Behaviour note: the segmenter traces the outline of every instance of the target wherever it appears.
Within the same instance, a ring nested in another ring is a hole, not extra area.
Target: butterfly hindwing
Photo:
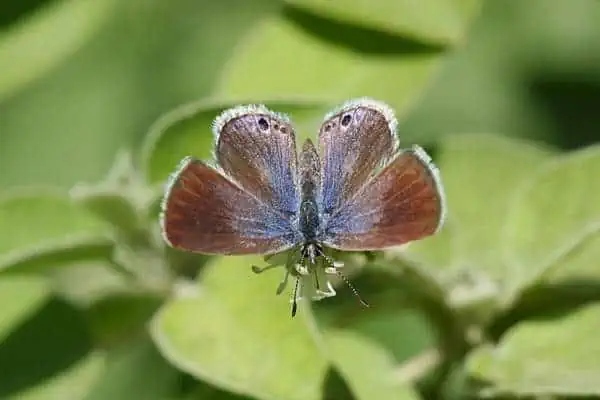
[[[436,232],[442,224],[445,211],[444,194],[438,171],[428,155],[417,145],[413,149],[400,152],[374,177],[328,219],[324,229],[323,240],[327,245],[342,250],[372,250],[383,249],[426,237]]]
[[[294,129],[286,116],[272,112],[262,105],[238,106],[222,113],[215,121],[212,127],[217,138],[215,154],[218,163],[228,176],[248,192],[275,209],[291,216],[297,214],[299,202],[299,194],[297,188],[297,159]]]
[[[162,206],[162,229],[165,240],[173,247],[189,251],[211,254],[265,254],[278,252],[291,247],[298,240],[288,218],[283,214],[244,190],[217,170],[199,161],[188,157],[182,161],[179,168],[172,176]]]
[[[322,188],[320,200],[324,214],[333,213],[351,199],[381,165],[385,164],[397,149],[396,127],[397,123],[392,111],[385,104],[369,99],[358,99],[347,103],[338,110],[328,115],[319,132],[319,149],[321,157],[322,171]]]

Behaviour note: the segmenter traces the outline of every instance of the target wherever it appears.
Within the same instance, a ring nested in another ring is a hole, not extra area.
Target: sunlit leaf
[[[600,362],[600,342],[596,339],[600,328],[600,305],[592,305],[560,318],[541,321],[532,321],[519,324],[505,335],[496,348],[486,347],[475,352],[469,359],[468,370],[475,377],[488,382],[490,386],[489,391],[522,395],[600,395]]]
[[[118,229],[125,232],[132,231],[140,230],[140,223],[139,216],[133,204],[124,196],[116,192],[111,191],[91,190],[86,190],[84,194],[83,191],[78,192],[76,201],[95,214],[100,218],[111,224]]]
[[[0,186],[17,186],[27,184],[50,184],[70,188],[74,182],[100,180],[110,165],[116,151],[139,141],[154,119],[176,105],[208,95],[233,47],[256,21],[279,7],[280,0],[229,0],[225,2],[183,2],[175,4],[158,1],[113,1],[116,5],[110,13],[110,20],[93,40],[43,77],[1,104],[0,115],[2,135],[0,149]],[[42,4],[79,4],[79,0],[68,2],[61,0],[12,1],[9,10]],[[79,7],[93,7],[102,1],[83,4]],[[55,38],[50,35],[40,42],[41,46]],[[1,20],[10,17],[3,12]],[[84,22],[74,18],[71,23]]]
[[[324,334],[328,352],[335,366],[351,389],[357,400],[378,399],[402,400],[419,399],[418,395],[406,383],[395,381],[393,372],[395,365],[392,357],[381,347],[361,336],[345,331],[335,331],[331,330]]]
[[[511,269],[504,263],[502,249],[503,229],[513,196],[519,184],[529,177],[552,154],[549,150],[529,143],[487,134],[473,135],[453,135],[441,142],[434,162],[438,165],[446,194],[448,213],[448,226],[444,228],[440,236],[413,243],[406,249],[406,254],[410,257],[427,260],[431,259],[430,253],[437,254],[435,266],[446,269],[468,269],[485,273],[498,280],[511,279]],[[444,249],[447,256],[443,261]]]
[[[112,248],[111,235],[109,226],[96,219],[83,208],[72,203],[68,197],[57,193],[42,192],[38,193],[31,193],[0,198],[0,224],[3,228],[0,234],[0,270],[15,266],[34,263],[38,261],[42,264],[57,264],[48,259],[56,261],[74,259],[85,259],[104,254]]]
[[[0,341],[6,336],[20,323],[33,315],[49,298],[50,291],[48,285],[42,278],[15,276],[8,276],[0,278],[0,304],[2,304],[2,315],[0,319]]]
[[[83,237],[80,239],[71,241],[67,243],[51,245],[38,251],[27,252],[22,254],[17,258],[9,260],[6,265],[2,265],[2,271],[6,273],[42,273],[59,268],[66,267],[74,263],[79,263],[84,264],[97,262],[97,261],[109,263],[113,253],[113,248],[114,244],[112,240],[106,238],[98,239]]]
[[[0,100],[8,96],[46,72],[79,49],[99,31],[112,14],[113,7],[117,2],[113,0],[82,1],[76,0],[63,0],[49,3],[30,17],[13,25],[9,30],[0,33],[0,62],[2,69],[0,76]]]
[[[102,181],[95,184],[89,184],[79,183],[71,189],[70,194],[73,199],[93,213],[99,218],[111,224],[128,242],[133,243],[137,240],[141,240],[140,236],[144,236],[144,229],[147,228],[144,217],[149,204],[152,200],[153,193],[152,189],[145,186],[140,172],[135,168],[131,153],[123,150],[118,153],[112,166]]]
[[[505,239],[507,259],[514,268],[512,272],[517,288],[541,277],[556,280],[560,278],[573,279],[600,278],[598,263],[600,256],[600,188],[596,183],[600,166],[600,145],[592,147],[565,155],[545,165],[525,183],[514,202],[509,216]]]
[[[451,269],[456,259],[460,256],[459,240],[460,232],[453,221],[452,216],[446,217],[441,230],[434,235],[428,237],[390,250],[391,253],[406,257],[413,261],[437,270],[444,270]]]
[[[59,399],[80,400],[86,399],[87,394],[102,373],[105,363],[104,354],[100,352],[94,352],[71,366],[62,372],[52,377],[13,396],[6,397],[8,399],[13,400],[55,400]]]
[[[402,363],[435,346],[435,337],[431,327],[429,321],[425,320],[423,314],[410,309],[396,311],[378,312],[373,309],[368,309],[364,317],[360,321],[352,322],[349,327],[359,334],[386,348],[393,356],[398,363]],[[377,304],[373,306],[380,309],[383,305]],[[391,304],[386,306],[391,308]]]
[[[180,373],[166,362],[155,349],[153,343],[146,337],[142,336],[135,341],[114,349],[107,353],[105,368],[86,397],[86,400],[127,400],[131,399],[158,400],[168,399],[170,395],[174,395],[176,390]]]
[[[326,20],[293,21],[291,17],[267,17],[240,45],[224,70],[217,93],[226,98],[280,98],[284,96],[301,96],[311,99],[318,99],[331,104],[343,102],[353,97],[369,96],[389,102],[402,115],[427,85],[443,54],[439,50],[408,43],[403,39],[336,25]],[[358,45],[369,49],[365,54],[352,48],[352,40],[360,40]],[[323,38],[309,31],[315,29],[321,31]],[[336,37],[327,39],[328,34]]]
[[[427,0],[423,1],[405,0],[390,1],[382,0],[369,1],[363,0],[355,0],[340,2],[324,0],[287,0],[292,4],[323,16],[375,29],[388,31],[391,33],[409,37],[428,42],[452,43],[458,41],[463,35],[473,14],[479,9],[479,0]]]
[[[216,259],[204,273],[201,287],[195,289],[196,295],[189,295],[177,298],[167,303],[154,319],[151,327],[152,335],[162,354],[176,366],[189,374],[236,393],[249,395],[261,399],[273,400],[282,398],[304,400],[319,399],[327,364],[319,348],[317,336],[308,307],[301,307],[296,318],[290,318],[290,305],[286,295],[276,296],[275,291],[282,276],[274,271],[258,277],[250,271],[250,265],[262,262],[258,258],[250,257]]]

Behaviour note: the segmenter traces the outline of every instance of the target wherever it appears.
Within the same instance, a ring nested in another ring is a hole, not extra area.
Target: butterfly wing
[[[339,109],[327,116],[319,131],[319,149],[321,157],[322,173],[322,187],[320,200],[322,208],[325,214],[330,214],[341,207],[354,196],[379,167],[385,164],[397,149],[396,120],[390,108],[385,104],[369,99],[359,99],[348,102]]]
[[[161,222],[164,239],[173,247],[189,251],[211,254],[266,254],[282,251],[293,246],[298,241],[287,217],[244,190],[216,170],[197,160],[185,158],[171,179],[163,201]]]
[[[297,188],[297,162],[295,134],[290,122],[285,116],[273,112],[261,105],[238,106],[226,111],[218,117],[213,125],[213,130],[217,138],[216,149],[216,159],[223,170],[241,187],[275,209],[289,215],[296,215],[299,205],[299,196]]]
[[[376,250],[398,245],[414,240],[423,238],[436,232],[443,223],[445,208],[444,194],[438,171],[425,151],[415,145],[412,149],[398,153],[395,158],[364,186],[346,204],[331,215],[325,226],[323,242],[332,247],[343,250]]]

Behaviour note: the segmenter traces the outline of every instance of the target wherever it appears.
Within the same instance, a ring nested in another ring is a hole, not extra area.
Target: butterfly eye
[[[350,123],[352,119],[352,116],[349,114],[345,114],[347,115],[344,115],[341,121],[341,125],[344,127],[347,127]]]
[[[269,129],[269,124],[265,118],[264,117],[260,117],[258,121],[259,128],[263,131],[265,131]]]

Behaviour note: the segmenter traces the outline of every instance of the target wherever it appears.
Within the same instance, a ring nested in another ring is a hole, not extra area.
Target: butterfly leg
[[[308,244],[306,251],[307,257],[310,261],[312,267],[311,271],[315,282],[313,283],[315,291],[313,299],[319,300],[328,297],[336,296],[336,293],[331,283],[322,273],[323,272],[327,273],[328,266],[321,270],[321,263],[323,262],[327,265],[332,265],[333,261],[323,251],[320,245],[316,244]],[[325,284],[325,289],[323,290],[321,286],[321,280],[323,280]]]
[[[284,273],[284,277],[282,281],[279,284],[276,291],[276,294],[279,295],[283,292],[287,285],[289,276],[289,270],[286,269]]]
[[[325,267],[325,273],[333,275],[336,275],[340,272],[337,270],[344,267],[344,263],[340,261],[334,261],[330,258],[328,258],[327,261],[330,266],[329,267]]]
[[[309,274],[309,268],[301,263],[296,263],[295,265],[295,269],[298,274],[304,276],[310,275]]]
[[[279,265],[268,265],[262,268],[255,265],[250,266],[252,270],[255,274],[259,274],[271,269],[281,266]]]
[[[344,267],[344,263],[343,262],[334,260],[331,256],[327,255],[321,247],[317,247],[318,255],[322,257],[324,257],[323,258],[328,266],[324,269],[327,274],[335,275],[339,274],[339,273],[338,269]]]

